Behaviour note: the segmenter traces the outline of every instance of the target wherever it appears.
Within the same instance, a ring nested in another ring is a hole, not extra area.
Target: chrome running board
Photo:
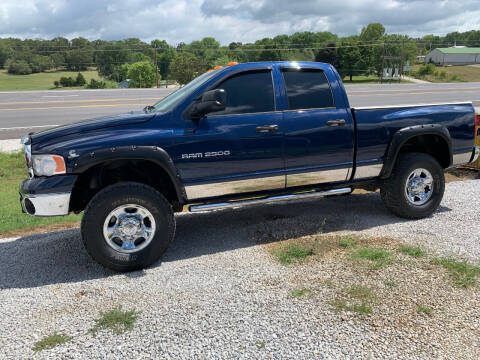
[[[292,200],[312,198],[321,197],[331,195],[338,195],[350,193],[353,190],[350,188],[341,188],[326,191],[308,192],[299,193],[275,196],[268,197],[262,198],[255,198],[247,200],[230,201],[226,202],[217,203],[213,203],[198,205],[193,205],[189,206],[189,211],[194,212],[209,211],[227,208],[239,207],[248,205],[252,205],[269,203]]]

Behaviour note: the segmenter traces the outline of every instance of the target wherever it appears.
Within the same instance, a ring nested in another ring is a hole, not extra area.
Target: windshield
[[[206,81],[218,73],[218,70],[215,71],[207,72],[199,76],[184,86],[178,89],[153,105],[153,107],[149,108],[150,111],[163,112],[169,111],[186,97],[190,95],[193,92]]]

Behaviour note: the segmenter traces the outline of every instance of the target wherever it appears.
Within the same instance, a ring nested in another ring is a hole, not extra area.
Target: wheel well
[[[450,160],[451,162],[449,145],[445,139],[438,135],[430,134],[426,135],[419,135],[411,138],[404,143],[400,149],[398,155],[409,152],[417,152],[426,153],[430,155],[436,159],[444,169],[450,166]]]
[[[166,171],[159,165],[151,161],[134,159],[120,160],[108,161],[93,167],[87,170],[78,177],[73,189],[70,204],[70,210],[77,212],[84,210],[89,201],[101,190],[106,187],[113,184],[126,181],[132,181],[145,184],[150,186],[161,192],[172,205],[175,211],[179,211],[181,207],[174,184]]]

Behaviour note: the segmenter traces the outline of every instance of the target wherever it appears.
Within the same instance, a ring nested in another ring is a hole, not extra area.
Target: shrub
[[[71,77],[61,77],[60,80],[60,84],[64,87],[71,87],[75,86],[75,80]]]
[[[56,89],[57,88],[61,85],[60,84],[58,80],[56,80],[53,82]]]
[[[87,88],[92,89],[102,89],[106,87],[106,83],[105,82],[100,80],[90,79],[90,81],[87,86]]]
[[[86,81],[83,75],[79,72],[77,75],[75,82],[75,86],[84,86],[86,83]]]
[[[9,62],[8,67],[8,73],[12,74],[21,75],[31,74],[32,73],[32,69],[29,64],[25,61],[24,60],[20,60],[18,61],[13,61]]]
[[[436,68],[434,64],[428,63],[430,64],[427,64],[421,65],[418,71],[418,75],[423,76],[430,75],[434,75],[436,70]]]
[[[445,79],[447,76],[447,72],[445,70],[441,70],[443,71],[440,71],[438,77],[439,75],[440,79]]]

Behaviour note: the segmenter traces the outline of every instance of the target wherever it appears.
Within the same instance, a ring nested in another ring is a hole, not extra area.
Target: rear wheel
[[[423,218],[432,214],[438,207],[443,197],[445,186],[445,182],[443,169],[435,158],[427,154],[421,153],[407,153],[400,156],[395,167],[392,172],[391,176],[384,182],[381,188],[381,196],[387,208],[396,215],[404,218],[415,219]]]
[[[147,267],[159,259],[169,246],[174,237],[175,225],[172,207],[162,194],[153,188],[139,183],[127,182],[109,186],[98,193],[90,202],[85,211],[81,226],[83,242],[90,255],[98,262],[104,266],[117,271],[130,271]]]

